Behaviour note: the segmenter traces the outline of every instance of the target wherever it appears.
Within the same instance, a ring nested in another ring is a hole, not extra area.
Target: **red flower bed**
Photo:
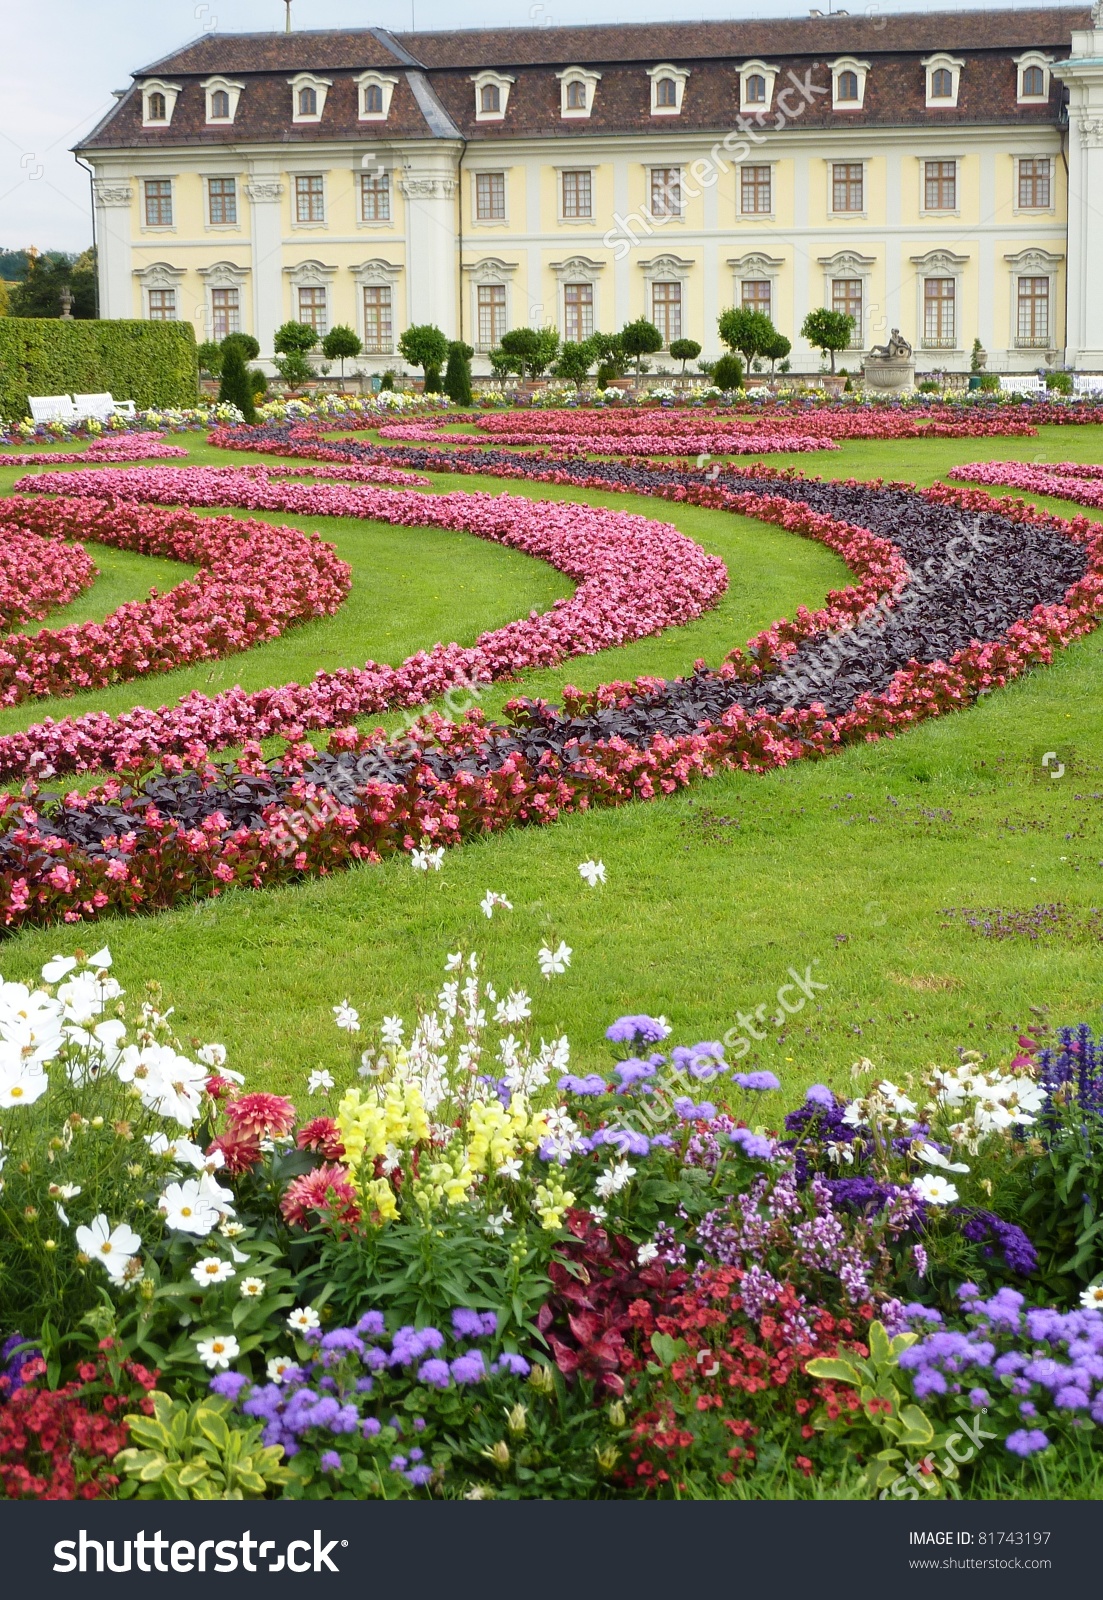
[[[153,459],[186,458],[189,452],[185,448],[163,444],[164,434],[157,432],[127,434],[97,440],[81,452],[60,452],[44,449],[34,453],[7,454],[0,450],[0,467],[36,465],[52,466],[63,463],[77,463],[86,464],[127,462]]]
[[[1094,508],[1103,508],[1103,467],[1072,462],[1054,463],[1026,463],[1002,461],[963,464],[950,470],[946,477],[960,481],[1011,487],[1030,494],[1049,495]]]
[[[0,645],[0,704],[12,705],[31,698],[63,694],[166,671],[191,662],[218,658],[279,636],[290,625],[334,612],[349,591],[351,571],[317,536],[265,524],[125,507],[99,498],[60,502],[32,497],[0,501],[0,539],[28,532],[51,539],[82,538],[197,565],[203,570],[165,595],[123,605],[101,623],[86,623],[35,635],[9,635]],[[94,493],[103,474],[45,475],[80,481],[83,495]]]
[[[38,533],[15,526],[7,529],[0,545],[0,631],[6,631],[28,621],[42,619],[56,607],[68,603],[91,586],[98,574],[95,564],[80,545],[67,544],[56,538],[44,538]]]

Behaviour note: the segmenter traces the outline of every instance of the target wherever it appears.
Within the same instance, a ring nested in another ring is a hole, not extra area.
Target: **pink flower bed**
[[[0,467],[37,465],[115,463],[154,459],[182,458],[188,455],[187,449],[162,443],[164,435],[158,432],[128,434],[96,440],[87,449],[77,452],[58,452],[44,448],[34,453],[6,454],[0,451]]]
[[[946,476],[952,479],[983,484],[1008,486],[1030,494],[1049,495],[1094,508],[1103,508],[1103,467],[1071,462],[1043,464],[997,461],[966,464],[951,469]]]
[[[75,692],[245,650],[309,618],[332,614],[348,593],[351,571],[317,536],[266,524],[126,507],[94,497],[101,474],[51,474],[80,481],[82,499],[56,502],[29,496],[0,501],[0,542],[12,533],[58,539],[82,538],[200,566],[199,574],[165,594],[121,606],[101,623],[87,623],[31,636],[11,634],[0,645],[0,705],[14,705],[26,699]]]
[[[186,752],[197,744],[215,749],[284,732],[290,728],[329,728],[396,706],[418,706],[463,684],[484,683],[625,643],[691,620],[716,603],[728,584],[725,566],[673,527],[640,516],[570,503],[552,503],[485,494],[411,495],[391,491],[269,482],[237,469],[138,469],[111,474],[116,501],[90,501],[93,519],[133,521],[166,513],[136,512],[119,505],[121,495],[171,501],[185,494],[196,503],[218,503],[367,518],[396,525],[446,528],[473,534],[547,561],[579,585],[573,597],[481,636],[470,649],[453,643],[418,652],[395,668],[377,663],[317,675],[309,685],[293,684],[249,694],[239,687],[213,697],[194,692],[172,707],[47,721],[24,732],[0,738],[0,776],[126,767],[139,760]],[[47,509],[78,516],[107,474],[52,474],[49,488],[77,499]],[[189,524],[221,531],[226,522],[179,515]],[[789,502],[778,502],[775,521],[795,513]],[[263,526],[230,521],[233,530]]]
[[[28,621],[41,619],[57,606],[68,603],[89,587],[98,575],[96,566],[81,546],[63,543],[16,526],[7,530],[0,544],[0,630],[5,631]]]

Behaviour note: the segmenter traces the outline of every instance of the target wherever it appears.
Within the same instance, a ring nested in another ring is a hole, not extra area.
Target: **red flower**
[[[228,1176],[234,1177],[243,1175],[249,1171],[260,1161],[262,1154],[259,1143],[255,1140],[239,1138],[231,1131],[219,1136],[212,1141],[207,1150],[208,1155],[219,1152],[224,1156],[224,1170]]]
[[[253,1092],[229,1101],[224,1107],[224,1113],[234,1139],[241,1141],[258,1141],[263,1138],[277,1137],[287,1134],[294,1125],[296,1110],[292,1103],[285,1097],[263,1092]]]
[[[340,1138],[336,1124],[332,1119],[324,1116],[316,1118],[305,1124],[299,1130],[295,1141],[299,1149],[317,1151],[328,1161],[337,1161],[345,1155],[345,1148]]]
[[[359,1220],[361,1214],[348,1169],[339,1164],[324,1164],[313,1171],[295,1179],[289,1184],[280,1202],[281,1213],[289,1224],[307,1227],[312,1222],[311,1213],[316,1213],[333,1221],[351,1224]]]

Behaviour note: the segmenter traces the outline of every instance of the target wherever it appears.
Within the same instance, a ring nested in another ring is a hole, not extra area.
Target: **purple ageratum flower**
[[[381,1425],[377,1418],[369,1417],[364,1419],[361,1428],[362,1435],[367,1439],[377,1436],[381,1431]]]
[[[406,1480],[413,1486],[420,1487],[427,1485],[431,1480],[433,1475],[432,1468],[426,1464],[421,1464],[415,1466],[405,1473]]]
[[[637,1041],[650,1044],[659,1042],[669,1034],[670,1028],[664,1023],[645,1014],[634,1016],[624,1016],[615,1021],[606,1031],[606,1038],[615,1043],[629,1043]]]
[[[929,1368],[924,1368],[917,1373],[913,1381],[913,1388],[916,1398],[923,1398],[930,1394],[945,1394],[947,1390],[947,1384],[943,1375],[936,1370]]]
[[[604,1078],[597,1074],[590,1074],[584,1077],[567,1073],[558,1080],[557,1087],[562,1091],[579,1096],[595,1096],[605,1094],[610,1089]]]
[[[409,1458],[412,1463],[420,1462],[424,1457],[424,1452],[419,1448],[412,1448],[409,1453]]]
[[[483,1336],[490,1337],[495,1335],[498,1330],[498,1320],[496,1312],[488,1311],[481,1314],[481,1326]]]
[[[415,1432],[423,1432],[426,1426],[426,1421],[424,1417],[416,1417],[413,1424]]]
[[[630,1058],[614,1066],[614,1071],[621,1081],[617,1093],[625,1093],[635,1084],[654,1076],[657,1068],[649,1061],[643,1061],[637,1058]]]
[[[368,1337],[381,1337],[385,1332],[385,1321],[382,1313],[373,1309],[364,1314],[355,1325],[355,1330],[358,1334]]]
[[[970,1390],[968,1396],[970,1404],[977,1409],[981,1409],[987,1407],[990,1402],[990,1398],[986,1390],[982,1388],[975,1388]]]
[[[480,1382],[486,1377],[487,1373],[482,1351],[470,1351],[453,1360],[451,1364],[451,1374],[457,1384]]]
[[[806,1091],[806,1102],[813,1106],[820,1107],[826,1110],[833,1110],[835,1106],[835,1095],[827,1086],[820,1084],[815,1084]]]
[[[387,1365],[388,1357],[384,1349],[377,1347],[369,1347],[364,1351],[363,1362],[370,1370],[375,1371]]]
[[[319,1466],[323,1472],[339,1472],[342,1468],[341,1456],[335,1450],[327,1450],[322,1453],[319,1459]]]
[[[672,1060],[679,1069],[700,1080],[708,1080],[727,1070],[727,1065],[723,1059],[723,1046],[715,1042],[704,1042],[692,1047],[677,1047],[672,1052]]]
[[[733,1080],[737,1085],[745,1090],[756,1092],[767,1092],[781,1089],[780,1080],[770,1071],[756,1071],[749,1073],[738,1073],[733,1075]]]
[[[1006,1448],[1012,1453],[1024,1459],[1049,1447],[1050,1442],[1045,1434],[1039,1429],[1028,1430],[1020,1429],[1009,1435],[1005,1441]]]
[[[363,1341],[353,1330],[343,1328],[334,1330],[323,1335],[320,1348],[324,1352],[334,1351],[341,1352],[353,1352],[361,1355],[365,1347]]]
[[[1028,1420],[1035,1418],[1038,1415],[1037,1408],[1034,1403],[1028,1400],[1025,1400],[1020,1403],[1018,1408],[1021,1416]]]
[[[407,1457],[401,1454],[397,1454],[391,1458],[389,1465],[391,1471],[398,1472],[404,1471],[408,1465]]]
[[[454,1334],[457,1339],[481,1337],[482,1331],[481,1313],[463,1308],[455,1308],[452,1313],[452,1325]]]
[[[680,1118],[685,1121],[695,1121],[699,1120],[710,1121],[717,1115],[717,1109],[710,1101],[703,1101],[697,1106],[689,1096],[681,1096],[673,1100],[673,1108]]]
[[[1074,1385],[1067,1385],[1056,1392],[1054,1396],[1054,1404],[1062,1410],[1075,1410],[1084,1409],[1089,1406],[1091,1397],[1084,1389]]]
[[[228,1371],[216,1375],[211,1380],[209,1386],[213,1393],[236,1403],[241,1393],[249,1385],[249,1378],[237,1372]]]
[[[450,1370],[447,1361],[437,1358],[433,1358],[423,1363],[418,1372],[419,1380],[437,1388],[444,1389],[448,1388],[451,1380]]]
[[[495,1374],[505,1372],[515,1376],[526,1377],[531,1370],[530,1365],[525,1358],[514,1352],[504,1352],[494,1363],[492,1369]]]
[[[369,1376],[360,1378],[356,1382],[355,1387],[356,1393],[371,1393],[374,1389],[374,1380]]]
[[[746,1128],[737,1128],[729,1135],[730,1141],[741,1148],[743,1152],[749,1159],[762,1160],[770,1160],[774,1153],[772,1142],[764,1136],[756,1134]]]

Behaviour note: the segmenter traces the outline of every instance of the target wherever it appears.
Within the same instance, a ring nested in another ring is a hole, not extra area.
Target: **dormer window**
[[[601,74],[576,67],[571,67],[557,74],[561,89],[561,116],[568,118],[588,118],[591,114]]]
[[[211,120],[229,120],[229,94],[224,90],[217,90],[211,95]]]
[[[381,116],[383,108],[383,96],[381,86],[373,83],[366,86],[364,90],[364,110],[367,115],[377,114]]]
[[[486,70],[472,77],[475,89],[475,117],[478,122],[504,120],[508,106],[510,90],[515,80],[512,76]]]
[[[1050,69],[1054,58],[1032,51],[1015,58],[1017,73],[1017,102],[1022,103],[1047,103],[1050,95]]]
[[[383,121],[388,117],[392,98],[397,79],[371,70],[360,75],[356,80],[359,96],[359,121]]]
[[[156,91],[148,96],[147,120],[151,122],[166,122],[167,116],[166,97],[162,92]]]
[[[761,115],[768,111],[771,106],[778,67],[754,59],[744,63],[741,68],[739,77],[740,113]]]
[[[925,58],[922,63],[926,74],[926,106],[933,109],[944,108],[957,108],[963,60],[942,53]]]
[[[864,96],[869,63],[851,58],[842,58],[830,63],[833,90],[832,99],[833,109],[850,110],[861,110],[864,106]]]
[[[171,123],[176,103],[181,91],[180,85],[161,80],[152,80],[142,85],[142,122],[144,127],[166,127]]]
[[[687,70],[664,63],[647,70],[651,88],[651,114],[657,116],[678,116],[681,112],[686,80],[689,75]]]
[[[206,98],[206,123],[232,123],[235,119],[238,104],[244,85],[222,77],[215,77],[204,81],[202,85]]]
[[[309,73],[300,73],[288,81],[292,90],[292,119],[294,123],[317,123],[321,121],[325,108],[329,88],[333,86],[332,81]]]
[[[677,103],[677,85],[674,79],[664,77],[657,81],[655,94],[657,108],[675,108]]]

